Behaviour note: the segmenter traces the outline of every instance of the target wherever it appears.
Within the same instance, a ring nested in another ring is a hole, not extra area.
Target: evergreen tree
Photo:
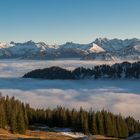
[[[89,125],[91,125],[91,131],[90,129],[91,134],[95,135],[98,134],[97,125],[96,119],[96,115],[95,112],[92,112],[91,117],[91,122],[90,120]]]
[[[23,110],[19,110],[17,117],[17,132],[23,134],[24,134],[26,130],[26,125],[25,127],[26,124],[24,119],[24,115],[22,111]]]
[[[16,115],[14,111],[14,109],[11,113],[10,126],[11,132],[13,133],[17,132],[17,126]]]
[[[6,117],[4,107],[2,103],[0,103],[0,128],[5,128],[6,124],[7,124],[6,121]]]
[[[97,112],[96,117],[97,121],[96,119],[97,123],[98,133],[102,135],[104,135],[104,127],[103,114],[101,112]]]
[[[6,98],[0,95],[0,128],[4,128],[10,130],[14,133],[25,133],[29,125],[33,125],[37,123],[46,124],[47,126],[56,127],[67,127],[71,128],[75,131],[84,132],[82,133],[89,134],[99,134],[114,137],[125,138],[129,135],[131,135],[135,133],[140,133],[140,124],[138,120],[137,122],[134,118],[130,117],[125,118],[120,115],[115,115],[111,113],[104,110],[96,112],[92,111],[92,109],[89,110],[91,111],[87,111],[81,108],[80,109],[79,111],[74,109],[67,109],[63,107],[59,106],[57,108],[53,109],[49,109],[49,108],[45,110],[43,109],[37,109],[31,108],[28,104],[24,104],[18,100],[17,100],[13,97],[11,98],[7,96]],[[106,67],[105,65],[104,71],[106,71]],[[10,117],[8,116],[6,115],[10,115]]]
[[[111,117],[109,113],[107,112],[103,112],[106,113],[104,115],[104,119],[105,123],[104,121],[105,127],[105,134],[108,136],[113,136],[113,129]]]

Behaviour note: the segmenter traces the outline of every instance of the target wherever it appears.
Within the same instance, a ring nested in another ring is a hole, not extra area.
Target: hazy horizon
[[[83,43],[81,42],[68,41],[60,43],[54,43],[56,42],[52,43],[48,43],[48,41],[44,41],[40,40],[40,41],[31,40],[31,39],[19,41],[14,40],[8,41],[4,41],[0,40],[0,43],[12,43],[10,42],[19,43],[25,43],[31,41],[36,42],[34,43],[44,42],[46,44],[53,45],[57,44],[55,45],[60,45],[70,42],[80,44],[87,44],[91,43],[97,39],[106,39],[111,40],[116,39],[121,40],[125,40],[129,39],[127,40],[136,39],[140,39],[140,38],[135,37],[131,38],[119,38],[113,37],[115,38],[102,37],[99,37],[95,38],[92,40],[88,42]]]

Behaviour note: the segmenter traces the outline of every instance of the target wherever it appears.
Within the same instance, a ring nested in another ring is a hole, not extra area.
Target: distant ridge
[[[111,66],[107,65],[102,65],[96,66],[93,68],[92,69],[80,67],[75,69],[72,71],[68,70],[58,67],[54,66],[49,68],[41,69],[34,70],[24,75],[23,78],[32,78],[45,79],[49,79],[53,80],[58,79],[65,80],[74,79],[72,80],[87,79],[139,79],[140,77],[140,62],[138,62],[132,63],[124,62],[122,63],[117,63]]]
[[[7,43],[0,43],[0,59],[14,58],[27,59],[42,59],[47,60],[60,59],[64,59],[68,58],[71,59],[76,58],[84,60],[107,60],[105,61],[112,60],[140,60],[140,39],[135,38],[131,39],[124,39],[126,40],[117,39],[97,38],[96,40],[90,43],[86,44],[80,44],[69,42],[66,43],[61,45],[50,45],[46,44],[43,42],[36,43],[32,41],[28,41],[24,43],[16,43],[12,41],[13,42]]]

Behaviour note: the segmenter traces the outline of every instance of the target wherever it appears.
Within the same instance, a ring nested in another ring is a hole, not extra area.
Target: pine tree
[[[107,112],[106,111],[104,115],[104,119],[105,123],[104,121],[105,127],[105,134],[108,136],[113,136],[113,129],[111,117],[109,113]]]
[[[91,126],[91,134],[95,135],[98,134],[97,125],[96,119],[96,115],[95,112],[92,112],[91,119],[91,121],[89,122]]]
[[[97,120],[97,123],[98,133],[102,135],[104,135],[104,127],[103,123],[104,125],[103,116],[101,112],[97,112],[96,116],[97,115],[96,119],[97,118],[96,122]]]
[[[87,112],[83,112],[82,117],[82,129],[84,134],[88,134],[89,132],[88,119],[88,117]]]
[[[140,131],[140,124],[138,120],[137,122],[134,118],[130,117],[125,118],[120,115],[115,115],[111,113],[104,110],[103,111],[99,111],[95,113],[92,109],[89,111],[83,110],[82,108],[78,111],[74,109],[67,109],[60,106],[54,109],[36,109],[32,108],[28,105],[25,105],[17,99],[16,101],[14,97],[10,98],[7,96],[6,98],[1,95],[0,96],[0,126],[1,128],[5,128],[9,130],[14,133],[25,133],[25,132],[29,125],[33,125],[37,123],[40,123],[45,124],[48,126],[55,127],[53,126],[62,127],[69,127],[76,131],[82,132],[86,134],[98,134],[115,137],[124,138],[135,133],[139,133]],[[104,71],[106,71],[105,69],[106,67],[105,66]],[[8,116],[6,115],[10,115],[10,117]]]
[[[112,127],[113,137],[116,137],[117,139],[118,135],[117,127],[116,120],[116,116],[115,116],[111,113],[110,112],[111,116],[112,124],[111,123]]]
[[[23,134],[24,134],[26,130],[26,126],[24,118],[24,115],[22,110],[19,110],[17,117],[17,132]]]
[[[7,124],[6,121],[6,117],[4,107],[2,103],[0,103],[0,128],[5,128],[6,124]]]
[[[11,113],[10,126],[11,132],[13,133],[17,132],[17,126],[16,115],[14,111],[14,109]]]

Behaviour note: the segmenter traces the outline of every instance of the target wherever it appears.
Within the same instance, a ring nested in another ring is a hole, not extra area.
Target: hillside
[[[75,134],[71,135],[69,133],[65,134],[64,134],[61,132],[57,132],[41,131],[41,130],[39,131],[27,130],[26,134],[17,134],[19,133],[14,134],[4,129],[1,129],[0,127],[0,139],[19,140],[19,139],[22,140],[28,140],[26,139],[30,140],[28,139],[33,140],[88,140],[88,138],[80,137],[79,139],[78,136],[74,135]],[[96,137],[96,140],[122,140],[118,138],[107,137],[100,135],[93,135],[95,136],[90,137],[92,136],[88,137],[92,140],[94,140]],[[73,138],[76,137],[77,137],[77,138]]]
[[[117,63],[110,66],[111,65],[105,65],[94,66],[92,69],[80,67],[73,70],[72,71],[58,67],[53,66],[53,67],[42,69],[33,70],[33,71],[27,73],[22,77],[25,78],[31,78],[48,79],[61,79],[66,80],[71,79],[75,80],[84,79],[139,79],[140,77],[140,62],[131,63],[125,62],[121,63]]]
[[[9,96],[3,97],[1,95],[0,102],[0,128],[7,130],[6,134],[14,137],[15,135],[11,135],[11,133],[15,134],[19,134],[31,136],[39,136],[41,132],[41,134],[43,134],[48,137],[49,133],[51,135],[50,131],[51,132],[60,132],[61,136],[59,137],[62,137],[62,135],[67,135],[69,139],[69,137],[73,137],[73,134],[75,135],[75,133],[82,133],[82,137],[81,134],[74,138],[84,137],[87,137],[87,135],[103,135],[109,137],[126,138],[130,135],[140,132],[140,123],[132,117],[124,117],[120,115],[116,115],[110,112],[104,110],[95,112],[95,111],[91,109],[88,111],[83,109],[81,106],[80,110],[64,108],[66,107],[57,106],[57,108],[52,109],[48,108],[44,109],[35,109],[30,107],[29,104],[25,104],[21,102],[13,97],[10,98]],[[41,128],[34,128],[30,126],[36,126],[36,124],[40,124],[43,126],[45,126],[45,130]],[[48,133],[46,134],[40,131],[47,131]],[[28,131],[30,127],[34,131]],[[2,133],[1,137],[5,135],[5,131],[4,130],[4,134]],[[75,132],[72,134],[66,132]],[[65,128],[69,128],[69,130],[67,129],[63,129]]]
[[[17,134],[19,133],[14,134],[6,130],[0,128],[0,139],[9,139],[16,140],[21,139],[19,140],[24,139],[28,139],[37,140],[41,139],[50,140],[63,140],[61,139],[66,140],[79,140],[74,138],[73,138],[69,136],[66,136],[58,132],[53,132],[43,131],[39,131],[27,130],[25,134]]]
[[[56,108],[52,109],[48,108],[44,109],[37,109],[31,108],[29,104],[25,104],[21,102],[13,97],[10,98],[9,96],[3,97],[1,95],[0,100],[0,128],[1,128],[5,129],[14,134],[18,133],[24,135],[22,134],[26,135],[29,128],[31,128],[35,131],[39,132],[40,135],[40,130],[42,130],[42,127],[37,129],[33,129],[34,128],[30,126],[36,126],[36,124],[40,124],[46,127],[44,129],[50,132],[62,132],[61,134],[69,136],[72,137],[71,134],[68,135],[67,131],[68,132],[75,132],[82,133],[82,137],[84,137],[88,135],[103,135],[108,137],[121,138],[126,138],[130,135],[140,132],[140,123],[132,117],[124,117],[120,115],[116,115],[112,113],[105,110],[99,111],[95,111],[91,109],[88,111],[83,109],[82,107],[78,110],[74,109],[70,109],[63,107],[59,106]],[[39,134],[29,131],[28,136],[33,136],[29,134]],[[69,128],[69,130],[62,130],[62,127],[63,129],[65,128]],[[11,135],[8,132],[7,135]],[[61,128],[61,129],[55,129],[57,128]],[[76,138],[80,138],[78,137],[73,137]]]

